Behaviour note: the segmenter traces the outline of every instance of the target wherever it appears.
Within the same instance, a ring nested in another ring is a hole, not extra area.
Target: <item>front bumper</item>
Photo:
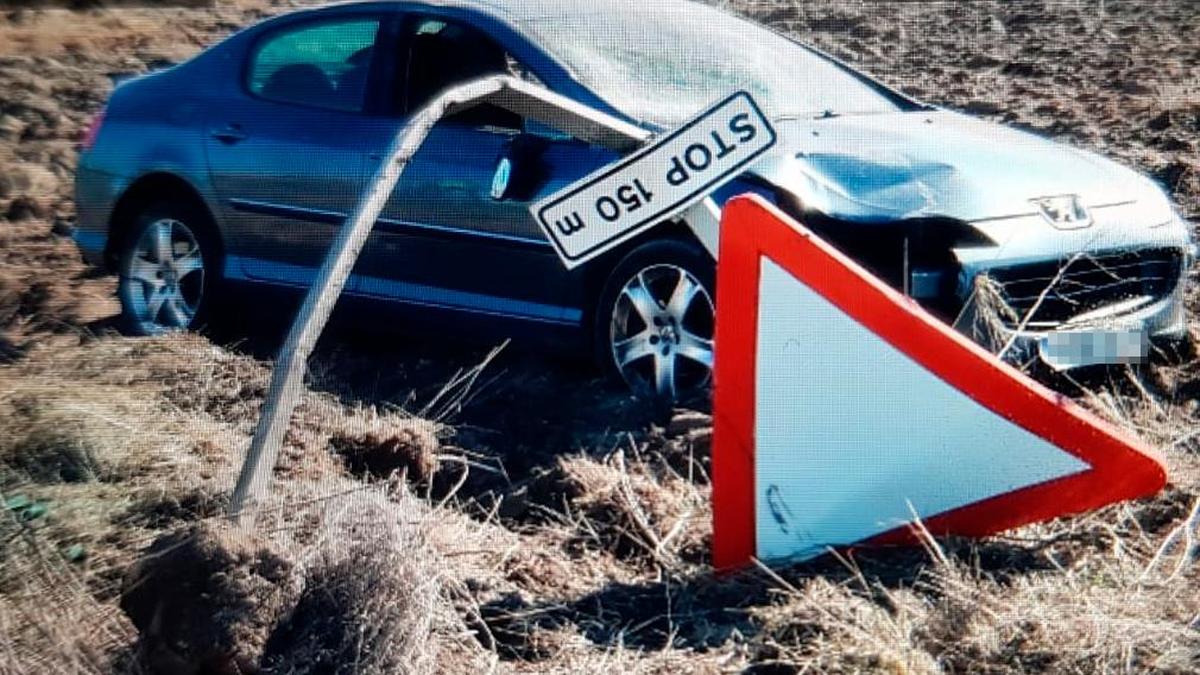
[[[1053,230],[1038,215],[975,225],[1001,244],[994,248],[956,250],[961,266],[959,293],[966,305],[955,327],[1013,362],[1024,363],[1036,358],[1059,371],[1088,366],[1125,364],[1144,360],[1154,344],[1181,340],[1187,336],[1186,291],[1197,254],[1188,223],[1177,217],[1155,227],[1137,227],[1138,215],[1135,204],[1125,204],[1097,210],[1095,227],[1069,232]],[[1118,348],[1073,350],[1059,348],[1073,341],[1101,345],[1106,338],[1124,341]],[[1054,261],[1074,261],[1076,267],[1065,264],[1057,276],[1045,268]],[[1022,270],[1039,270],[1029,279],[1019,279]],[[982,281],[1004,280],[988,291]],[[1022,288],[1024,293],[1008,293],[1003,289]],[[1071,300],[1079,300],[1078,309],[1072,308]],[[1140,352],[1131,342],[1140,341]],[[1050,290],[1039,294],[1037,286]]]
[[[1119,304],[1078,317],[1051,330],[1035,330],[1021,329],[1000,331],[1006,347],[1003,358],[1015,363],[1025,363],[1035,357],[1055,370],[1062,371],[1091,366],[1128,364],[1143,362],[1154,345],[1182,340],[1187,336],[1187,317],[1184,301],[1185,281],[1170,296],[1133,311],[1125,311]],[[1058,336],[1088,333],[1134,337],[1137,341],[1111,345],[1105,351],[1056,349],[1052,346]]]

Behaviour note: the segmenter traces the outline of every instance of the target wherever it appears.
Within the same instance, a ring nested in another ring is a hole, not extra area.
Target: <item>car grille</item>
[[[1056,325],[1082,314],[1136,298],[1162,299],[1174,291],[1182,276],[1182,253],[1175,249],[1163,248],[1141,250],[1116,254],[1077,257],[992,270],[987,273],[999,285],[1001,293],[1020,321],[1031,327]]]

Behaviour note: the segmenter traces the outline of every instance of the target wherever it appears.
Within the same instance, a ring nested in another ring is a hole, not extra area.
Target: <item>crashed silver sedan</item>
[[[665,133],[736,90],[749,92],[769,117],[780,139],[771,154],[712,196],[718,203],[748,191],[770,200],[933,312],[1013,361],[1043,361],[1056,369],[1140,360],[1154,342],[1184,336],[1183,284],[1196,254],[1187,225],[1152,181],[1102,157],[912,100],[817,50],[717,8],[688,1],[437,0],[348,3],[285,14],[239,33],[184,64],[120,85],[84,145],[77,174],[78,242],[88,257],[118,272],[126,323],[138,333],[195,328],[223,309],[217,289],[231,283],[307,287],[393,136],[438,93],[486,75],[513,75],[650,133]],[[407,167],[347,285],[346,294],[403,309],[410,323],[460,336],[494,332],[577,345],[632,386],[668,398],[709,383],[713,359],[715,262],[685,222],[666,223],[575,269],[564,269],[529,207],[622,156],[499,109],[483,107],[441,121]]]

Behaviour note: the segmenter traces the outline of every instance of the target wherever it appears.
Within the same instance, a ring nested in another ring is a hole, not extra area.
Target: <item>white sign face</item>
[[[576,267],[687,208],[734,178],[776,143],[777,135],[759,107],[746,92],[738,92],[701,114],[690,122],[613,166],[607,167],[531,207],[533,213],[568,268]]]
[[[862,541],[909,523],[914,511],[925,517],[1090,469],[1088,464],[991,411],[887,343],[768,258],[761,259],[756,384],[756,518],[757,556],[765,560],[805,559],[824,553],[829,547]],[[986,452],[983,448],[1003,448],[1004,452]]]

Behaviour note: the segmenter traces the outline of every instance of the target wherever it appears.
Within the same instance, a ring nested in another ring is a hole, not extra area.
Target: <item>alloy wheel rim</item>
[[[678,266],[664,264],[645,268],[628,281],[618,296],[611,321],[610,342],[613,360],[624,379],[635,390],[649,391],[660,399],[673,400],[707,386],[712,379],[714,321],[715,307],[712,297],[696,277]]]
[[[146,228],[136,244],[124,274],[129,281],[126,300],[136,320],[150,332],[165,332],[186,330],[195,318],[203,295],[205,270],[203,256],[196,236],[186,225],[177,220],[165,218],[153,222]]]

